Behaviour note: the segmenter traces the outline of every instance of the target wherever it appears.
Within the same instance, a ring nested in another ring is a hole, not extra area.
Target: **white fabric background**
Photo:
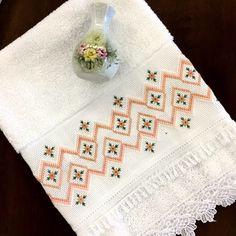
[[[41,173],[41,164],[45,162],[57,165],[60,147],[72,148],[76,146],[80,119],[89,119],[92,124],[98,122],[109,123],[113,96],[118,94],[127,98],[142,98],[146,81],[147,69],[158,71],[158,82],[163,72],[177,73],[180,60],[185,57],[174,43],[168,31],[143,0],[110,1],[117,11],[113,22],[111,36],[115,46],[120,54],[122,64],[119,74],[113,81],[103,84],[96,84],[78,79],[73,72],[71,64],[72,53],[78,39],[87,29],[90,23],[87,16],[89,0],[70,0],[21,37],[0,52],[0,84],[1,88],[0,99],[0,127],[16,150],[22,154],[37,179]],[[92,177],[90,190],[80,192],[88,195],[86,208],[75,208],[73,196],[69,204],[54,204],[79,235],[87,235],[89,231],[96,235],[105,235],[113,228],[111,235],[137,235],[137,231],[142,235],[173,235],[180,233],[193,236],[195,220],[204,220],[209,215],[208,220],[212,220],[216,204],[229,205],[236,199],[235,190],[235,180],[230,176],[235,176],[235,125],[218,101],[213,97],[212,101],[204,101],[200,99],[195,102],[193,111],[188,114],[192,120],[190,130],[182,130],[177,122],[185,112],[178,112],[174,126],[161,126],[156,140],[158,149],[155,155],[148,155],[141,150],[128,149],[125,154],[125,160],[122,165],[123,177],[118,185],[109,175]],[[68,167],[71,162],[81,163],[81,159],[67,155],[60,170],[63,175],[62,187],[56,190],[43,185],[48,194],[59,197],[64,197],[68,186],[67,179]],[[45,145],[56,146],[55,158],[49,159],[43,155]],[[168,83],[165,91],[170,102],[172,86],[181,86],[180,82],[173,81]],[[202,192],[205,203],[204,211],[198,212],[203,208],[198,201],[191,205],[190,193],[193,199],[198,199]],[[134,107],[132,117],[135,125],[136,111],[149,112],[147,108]],[[183,221],[181,217],[180,198],[187,205],[183,208],[186,213]],[[165,114],[153,113],[164,118],[169,118],[171,106],[167,106]],[[198,92],[204,94],[208,89],[203,80]],[[123,138],[122,142],[135,142],[135,133],[129,138]],[[167,226],[160,219],[178,219],[179,224],[169,220]],[[214,187],[214,196],[203,191]],[[196,211],[188,210],[190,205]],[[159,178],[161,183],[153,183]],[[158,87],[158,83],[149,85]],[[186,85],[187,89],[196,89]],[[100,139],[98,145],[103,146]],[[135,203],[137,195],[140,199]],[[157,225],[151,227],[150,222]],[[94,165],[99,168],[99,162]],[[71,194],[76,194],[77,188]],[[131,198],[134,190],[135,197]],[[230,185],[228,179],[232,180]]]

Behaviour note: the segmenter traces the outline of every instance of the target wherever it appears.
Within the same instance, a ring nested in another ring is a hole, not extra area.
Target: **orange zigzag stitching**
[[[123,116],[130,117],[133,103],[134,104],[142,105],[147,106],[147,94],[148,90],[152,90],[161,92],[165,94],[165,88],[167,79],[172,79],[181,80],[185,83],[192,83],[190,82],[182,80],[183,70],[184,65],[192,65],[188,60],[181,60],[178,71],[178,74],[166,73],[162,73],[162,79],[161,88],[157,89],[156,87],[145,86],[144,97],[144,101],[137,99],[128,99],[127,113],[112,112],[112,119],[109,125],[105,125],[97,123],[95,124],[95,128],[93,138],[91,139],[80,136],[79,135],[77,144],[81,138],[89,141],[96,142],[97,137],[99,129],[113,130],[114,115],[118,114]],[[121,150],[122,154],[120,158],[115,160],[105,156],[103,166],[101,171],[88,169],[85,167],[88,171],[87,172],[86,181],[84,186],[80,186],[77,184],[70,183],[68,189],[66,199],[57,198],[53,197],[49,194],[52,201],[59,203],[69,204],[71,201],[71,193],[73,189],[88,189],[91,177],[92,174],[96,175],[105,176],[106,172],[109,161],[118,162],[122,163],[124,158],[123,154],[125,148],[140,150],[141,140],[142,136],[150,136],[155,137],[157,136],[157,132],[153,135],[141,133],[142,132],[138,131],[136,143],[134,145],[130,144],[122,143],[121,146]],[[165,120],[156,118],[156,129],[157,131],[160,124],[165,125],[174,125],[176,118],[177,111],[182,111],[186,112],[191,113],[193,108],[194,98],[198,98],[206,100],[211,100],[212,92],[209,87],[206,95],[194,94],[193,93],[190,101],[190,105],[188,109],[177,107],[173,107],[173,112],[170,121]],[[40,169],[41,175],[37,178],[43,185],[48,186],[42,183],[43,175],[43,170],[45,166],[49,166],[59,168],[61,168],[63,161],[64,154],[79,155],[79,146],[77,146],[77,151],[66,149],[68,148],[60,148],[59,156],[59,160],[58,164],[47,164],[47,162],[43,162]],[[58,186],[51,186],[49,187],[61,188],[61,179]],[[200,86],[201,78],[198,83],[194,83],[194,85]],[[77,164],[70,163],[69,169],[71,169],[71,166]],[[70,174],[70,171],[67,173]]]

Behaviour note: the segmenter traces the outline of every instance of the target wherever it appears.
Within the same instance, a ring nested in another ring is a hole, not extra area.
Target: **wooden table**
[[[211,87],[226,109],[235,120],[236,116],[236,6],[236,0],[147,0],[149,4],[168,28],[174,37],[177,44],[182,50],[185,55],[190,58],[193,63],[206,81]],[[33,178],[31,171],[20,155],[17,155],[2,133],[0,135],[0,236],[46,236],[50,235],[65,236],[75,235],[73,231],[60,214],[53,206],[40,184]],[[64,2],[64,0],[4,0],[0,5],[0,49],[10,43],[29,29]],[[224,208],[218,207],[218,213],[216,217],[216,223],[206,224],[198,223],[197,236],[236,236],[236,226],[235,222],[236,210],[236,203],[232,207]]]

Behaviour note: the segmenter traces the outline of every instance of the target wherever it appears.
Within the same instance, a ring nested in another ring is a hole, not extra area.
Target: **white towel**
[[[0,127],[17,152],[20,152],[31,168],[34,175],[41,183],[54,204],[69,223],[78,235],[158,235],[193,234],[196,220],[213,221],[216,205],[230,205],[236,198],[236,129],[234,123],[194,67],[173,42],[169,32],[143,0],[114,0],[110,1],[116,12],[111,28],[111,39],[120,56],[121,64],[119,74],[112,80],[101,85],[79,79],[73,71],[71,62],[73,51],[80,37],[87,31],[89,24],[88,15],[90,0],[70,0],[63,5],[26,33],[0,52]]]

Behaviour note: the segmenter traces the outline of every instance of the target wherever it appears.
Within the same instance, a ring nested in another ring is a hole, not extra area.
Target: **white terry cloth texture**
[[[121,66],[119,73],[113,80],[102,84],[97,84],[79,79],[73,72],[71,61],[73,51],[81,35],[87,31],[89,24],[88,14],[90,1],[84,0],[70,0],[22,36],[0,52],[0,127],[17,152],[20,152],[35,176],[40,182],[54,204],[78,235],[147,235],[170,236],[178,234],[189,236],[194,235],[196,220],[213,221],[217,205],[228,206],[236,200],[236,126],[189,60],[185,57],[174,43],[169,32],[143,0],[110,0],[117,13],[111,25],[111,39],[120,56]]]
[[[1,112],[0,116],[1,126],[9,140],[18,152],[23,147],[60,123],[85,106],[97,96],[115,85],[118,81],[111,81],[110,83],[100,84],[89,83],[78,79],[71,67],[72,53],[80,37],[87,32],[89,25],[89,9],[90,1],[85,0],[80,1],[72,0],[64,4],[29,31],[14,42],[1,51],[0,62],[1,67],[0,74],[2,91],[0,95],[1,105]],[[171,38],[167,30],[147,5],[144,1],[112,1],[117,13],[111,27],[111,40],[119,52],[122,65],[119,76],[121,76],[136,67],[159,48]]]

